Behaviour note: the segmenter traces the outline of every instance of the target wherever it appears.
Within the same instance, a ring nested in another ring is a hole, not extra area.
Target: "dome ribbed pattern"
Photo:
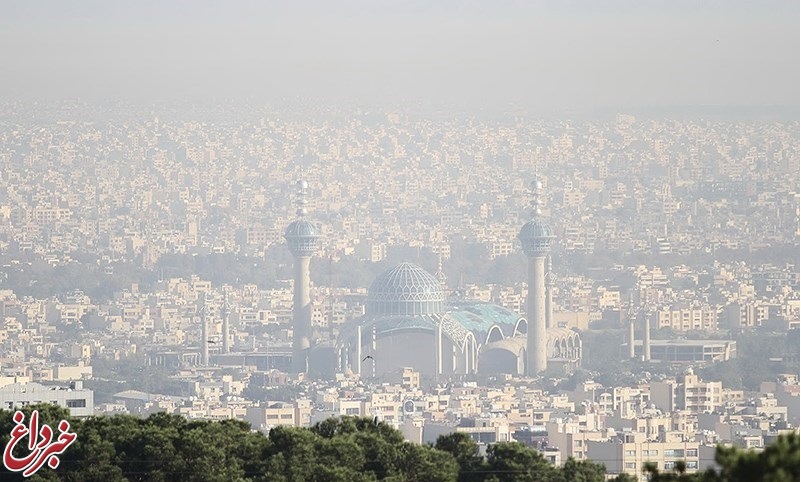
[[[444,293],[437,279],[420,267],[411,263],[402,263],[378,276],[369,288],[366,308],[369,316],[401,315],[401,316],[437,314],[443,312]]]
[[[312,257],[317,251],[317,242],[321,237],[312,223],[306,220],[303,219],[292,222],[287,228],[284,236],[287,241],[291,253],[296,257]]]
[[[548,224],[542,221],[534,219],[528,222],[522,227],[518,237],[521,242],[524,253],[529,257],[537,257],[542,256],[550,251],[550,245],[552,240],[555,236],[552,230]]]

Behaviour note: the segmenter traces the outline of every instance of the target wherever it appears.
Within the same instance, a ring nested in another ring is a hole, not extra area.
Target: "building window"
[[[86,400],[84,399],[70,399],[66,400],[66,406],[69,408],[85,408],[86,406]]]
[[[636,462],[629,462],[625,463],[625,468],[628,469],[636,469],[637,467],[637,466]]]
[[[664,465],[664,469],[669,470],[673,469],[675,465],[675,462],[665,462]]]
[[[697,457],[698,455],[698,450],[696,449],[687,449],[687,457]]]
[[[625,453],[626,456],[636,456],[636,451],[634,450],[626,450]]]
[[[684,450],[682,449],[667,449],[663,452],[665,457],[676,458],[683,458],[684,456]]]
[[[688,461],[686,464],[687,469],[697,469],[698,467],[698,462],[696,461]]]

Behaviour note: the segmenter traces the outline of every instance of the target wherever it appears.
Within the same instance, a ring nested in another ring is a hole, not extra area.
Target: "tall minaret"
[[[290,224],[285,231],[285,239],[294,258],[295,275],[294,280],[293,311],[293,371],[297,373],[303,373],[307,372],[308,351],[311,347],[312,327],[312,310],[310,296],[310,274],[309,269],[311,256],[316,253],[320,236],[312,223],[305,219],[306,211],[306,195],[308,187],[306,181],[297,181],[297,212],[298,219]]]
[[[643,355],[643,360],[647,362],[651,360],[651,338],[650,334],[651,328],[651,317],[654,311],[653,306],[649,304],[646,308],[643,318],[644,328]]]
[[[546,323],[545,259],[550,251],[550,246],[554,236],[550,227],[542,218],[541,208],[542,202],[542,183],[537,179],[531,185],[533,197],[533,208],[530,221],[523,226],[518,236],[524,252],[529,259],[527,313],[528,324],[527,337],[527,357],[526,370],[528,376],[534,376],[547,368]]]
[[[442,325],[444,320],[440,318],[437,324],[436,337],[436,360],[435,364],[436,368],[436,380],[438,381],[443,372],[443,336]],[[444,272],[442,260],[443,260],[441,252],[438,256],[438,267],[435,276],[440,284],[440,288],[444,294],[447,293],[447,278]]]
[[[628,359],[635,359],[635,327],[636,319],[638,315],[638,311],[634,305],[634,299],[633,294],[631,291],[629,295],[628,318]]]
[[[201,325],[201,359],[200,361],[202,366],[208,366],[209,362],[209,348],[208,325],[208,316],[210,309],[206,293],[202,293],[202,298],[199,297],[198,302],[198,314]]]
[[[228,301],[228,295],[226,292],[223,296],[223,302],[221,310],[222,326],[222,353],[230,353],[230,327],[229,325],[230,309]]]
[[[552,270],[552,261],[551,256],[548,256],[547,269],[545,277],[546,294],[545,303],[545,310],[546,328],[554,328],[553,317],[553,291],[556,281],[556,277]]]

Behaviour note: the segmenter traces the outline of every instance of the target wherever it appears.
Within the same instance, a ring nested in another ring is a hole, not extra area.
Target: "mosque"
[[[518,237],[529,260],[529,288],[526,317],[494,304],[467,300],[446,300],[443,277],[437,278],[415,264],[404,262],[379,275],[368,289],[365,315],[345,325],[336,340],[310,347],[311,322],[308,289],[308,260],[319,237],[311,224],[301,218],[290,225],[285,236],[296,262],[294,328],[296,334],[301,334],[303,340],[293,345],[293,366],[295,371],[322,374],[350,371],[364,375],[381,377],[410,366],[426,376],[439,377],[478,374],[505,374],[535,376],[550,367],[570,372],[580,365],[583,350],[578,332],[553,326],[551,295],[554,275],[545,272],[545,262],[554,235],[541,216],[538,201],[541,184],[534,184],[535,208],[530,221],[524,225]]]
[[[342,329],[337,344],[338,368],[381,377],[405,367],[411,367],[429,376],[508,373],[518,375],[526,374],[526,359],[528,323],[524,317],[498,305],[484,302],[463,300],[446,302],[443,289],[438,280],[419,266],[409,263],[402,263],[378,276],[369,288],[365,316]],[[563,365],[568,369],[574,368],[580,356],[580,341],[577,333],[564,328],[553,328],[546,331],[545,350],[551,363]],[[362,362],[369,354],[370,358]]]

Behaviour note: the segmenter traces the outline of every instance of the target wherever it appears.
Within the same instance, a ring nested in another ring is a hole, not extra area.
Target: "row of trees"
[[[125,415],[72,420],[72,430],[78,438],[60,457],[60,466],[54,470],[44,467],[27,480],[36,481],[99,482],[297,482],[304,481],[337,482],[401,481],[406,482],[604,482],[605,466],[592,462],[569,459],[562,467],[552,466],[539,452],[514,442],[498,443],[489,447],[486,456],[481,456],[475,442],[466,434],[454,433],[440,437],[434,446],[406,443],[398,430],[370,419],[346,417],[326,420],[310,428],[276,427],[266,437],[240,421],[190,421],[180,416],[159,413],[143,419]],[[699,475],[687,480],[707,481],[744,480],[798,480],[798,435],[782,439],[762,455],[725,448],[719,454],[724,466],[722,471]],[[55,428],[60,420],[69,418],[65,410],[51,405],[37,406],[42,421]],[[14,425],[11,412],[0,410],[0,444],[7,445]],[[685,480],[682,473],[661,474],[652,469],[653,480]],[[19,473],[3,473],[2,481],[25,480]],[[28,444],[26,439],[17,444],[15,455],[21,457]],[[636,479],[620,474],[612,481],[631,482]],[[33,407],[24,409],[28,421]]]

